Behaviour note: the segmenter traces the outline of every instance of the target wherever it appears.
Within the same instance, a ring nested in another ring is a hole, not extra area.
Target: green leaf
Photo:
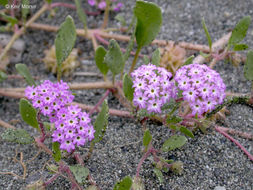
[[[4,73],[5,72],[0,71],[0,82],[5,81],[3,80],[7,79],[8,76]]]
[[[194,138],[194,136],[192,132],[190,130],[183,126],[181,126],[180,129],[181,132],[186,135],[192,138]]]
[[[161,10],[156,4],[144,1],[142,1],[138,0],[134,9],[134,13],[137,18],[137,24],[135,36],[136,36],[136,40],[138,45],[138,49],[140,49],[144,46],[148,45],[154,40],[158,33],[159,33],[162,22],[162,15]]]
[[[50,4],[52,3],[52,0],[46,0],[47,3]]]
[[[173,135],[175,136],[171,136],[169,139],[168,138],[165,142],[162,147],[162,151],[166,152],[169,151],[174,150],[174,149],[182,147],[187,141],[187,138],[185,136]]]
[[[33,143],[34,140],[29,134],[26,130],[22,129],[6,129],[1,135],[2,139],[10,142],[13,142],[21,144],[29,144]]]
[[[61,159],[61,155],[60,144],[58,142],[54,142],[52,143],[53,157],[56,162],[59,162]]]
[[[149,64],[150,60],[148,56],[146,55],[144,55],[143,60],[145,65]]]
[[[24,77],[29,86],[33,86],[33,85],[35,86],[36,85],[34,80],[31,75],[26,65],[24,64],[16,64],[15,67],[20,75]]]
[[[1,0],[0,3],[0,5],[5,6],[8,4],[8,0]]]
[[[95,131],[93,143],[96,143],[102,140],[103,137],[105,132],[108,125],[109,108],[108,107],[108,106],[106,99],[103,103],[102,108],[96,119],[95,124],[94,122],[94,127]]]
[[[211,56],[210,54],[206,54],[200,51],[199,54],[206,59],[207,58]]]
[[[242,51],[248,49],[248,45],[244,44],[235,44],[233,50],[234,51]]]
[[[120,14],[117,14],[115,17],[116,20],[120,22],[122,26],[125,26],[126,24],[125,18]]]
[[[232,33],[228,43],[228,47],[230,47],[242,41],[245,37],[251,21],[251,17],[249,16],[247,16],[245,17],[240,20],[232,31]]]
[[[192,64],[194,57],[194,55],[193,55],[189,57],[188,57],[182,66]]]
[[[152,57],[152,64],[158,66],[159,66],[161,57],[160,52],[160,51],[161,50],[157,49],[153,52]]]
[[[22,9],[22,18],[25,23],[26,21],[27,16],[29,13],[29,3],[30,5],[29,0],[22,0],[22,7],[21,5]]]
[[[130,190],[132,185],[132,181],[131,177],[127,176],[126,177],[121,180],[121,181],[116,183],[113,189],[114,190]]]
[[[117,40],[111,39],[109,43],[109,49],[106,54],[104,60],[104,61],[107,65],[114,76],[118,74],[123,70],[124,66],[124,60],[123,55],[117,42],[115,41]]]
[[[206,26],[204,18],[202,18],[202,25],[204,29],[206,35],[206,39],[207,38],[210,50],[212,50],[212,42],[211,37]]]
[[[75,4],[77,9],[77,13],[80,20],[83,24],[83,26],[86,32],[87,30],[87,17],[83,9],[82,8],[79,0],[75,0]]]
[[[244,66],[244,75],[247,80],[249,80],[253,81],[253,52],[251,49],[247,54],[247,58],[246,62]]]
[[[3,19],[7,20],[7,22],[11,23],[11,26],[13,26],[18,23],[18,20],[14,17],[9,16],[4,14],[5,13],[0,13],[0,15]]]
[[[62,64],[69,55],[71,52],[75,44],[76,38],[76,30],[74,22],[71,16],[67,16],[65,20],[61,25],[56,37],[55,42],[55,47],[57,63],[58,75],[61,76],[61,68]]]
[[[155,168],[154,168],[153,172],[154,172],[158,179],[160,184],[162,184],[164,182],[164,178],[162,173],[159,169]]]
[[[81,184],[85,183],[85,181],[87,177],[89,174],[89,169],[83,166],[79,165],[75,165],[73,166],[69,166],[69,167],[71,171],[74,175],[76,180],[77,180],[77,182]]]
[[[106,75],[107,74],[109,69],[107,65],[106,64],[105,62],[104,64],[104,58],[107,52],[105,48],[103,46],[99,46],[96,50],[95,55],[95,61],[98,68],[103,75]]]
[[[173,130],[177,131],[178,129],[179,128],[175,125],[169,125],[169,127]]]
[[[37,118],[37,112],[33,107],[31,103],[27,100],[23,98],[22,98],[19,103],[19,111],[23,120],[28,124],[33,127],[39,129]]]
[[[126,73],[123,78],[123,91],[125,96],[128,100],[132,102],[133,98],[134,91],[133,84],[131,77],[128,77],[130,76]]]
[[[147,129],[144,134],[143,139],[143,146],[145,146],[145,150],[147,150],[148,146],[150,143],[152,139],[152,135],[151,135],[149,130]]]
[[[174,124],[178,123],[182,121],[182,118],[180,117],[175,116],[171,116],[169,115],[166,120],[166,123],[169,124]]]

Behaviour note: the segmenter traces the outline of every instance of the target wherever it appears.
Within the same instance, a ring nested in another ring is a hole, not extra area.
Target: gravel
[[[151,190],[179,190],[183,189],[188,190],[225,190],[253,190],[253,164],[241,150],[231,142],[211,128],[206,134],[197,132],[194,139],[188,139],[188,143],[180,149],[161,154],[164,158],[182,161],[184,165],[184,169],[182,175],[176,175],[170,172],[164,174],[164,183],[160,184],[153,172],[152,160],[146,160],[143,165],[140,174],[146,189]],[[163,16],[163,25],[157,38],[161,39],[192,42],[202,44],[208,44],[201,23],[201,17],[204,17],[213,41],[218,39],[231,30],[242,17],[248,15],[253,15],[253,0],[237,1],[233,0],[227,1],[215,0],[211,1],[191,0],[171,1],[163,0],[154,0],[162,8]],[[137,165],[141,158],[143,149],[142,145],[143,127],[135,120],[110,116],[108,129],[103,140],[96,145],[91,159],[86,164],[94,179],[102,189],[111,189],[116,182],[126,176],[135,176]],[[49,48],[54,43],[55,33],[28,29],[26,34],[22,38],[27,44],[21,60],[27,64],[33,76],[39,76],[41,81],[45,79],[56,80],[55,76],[46,71],[41,59],[44,55],[44,50]],[[0,189],[24,189],[27,185],[40,179],[45,180],[52,176],[47,169],[43,169],[43,165],[50,159],[46,153],[40,153],[38,157],[27,165],[27,175],[25,180],[8,175],[0,175]],[[22,176],[23,168],[12,159],[15,155],[15,150],[24,154],[24,161],[29,161],[39,150],[33,145],[17,145],[13,143],[5,142],[0,137],[0,167],[2,172],[10,171]],[[249,93],[251,84],[243,77],[243,66],[233,67],[230,63],[218,62],[215,68],[221,75],[227,86],[228,91],[244,93]],[[246,132],[253,133],[253,109],[244,105],[233,105],[228,108],[230,113],[225,120],[218,122],[219,125]],[[0,97],[0,116],[4,121],[12,123],[16,128],[23,128],[33,135],[37,135],[36,131],[21,121],[18,109],[18,100],[6,97]],[[76,71],[82,71],[98,72],[93,60],[90,56],[94,55],[91,42],[78,37],[76,47],[81,50],[80,57],[87,60]],[[65,8],[59,8],[54,19],[50,19],[47,12],[37,22],[55,25],[59,25],[69,13],[73,17],[78,28],[83,27],[75,12]],[[148,121],[147,126],[150,130],[154,140],[154,146],[159,149],[162,144],[171,134],[170,130],[163,126]],[[104,92],[102,89],[101,90],[76,91],[76,101],[88,104],[93,104],[97,102]],[[70,189],[71,184],[61,176],[46,189]],[[125,7],[120,13],[130,22],[135,0],[123,1]],[[95,77],[84,77],[77,76],[63,78],[69,82],[89,82],[100,80]],[[94,29],[102,24],[103,16],[88,16],[88,25]],[[0,84],[1,87],[25,87],[26,85],[23,81],[9,80]],[[236,136],[234,137],[253,155],[253,142]],[[247,36],[243,41],[253,48],[253,25],[251,25]],[[109,96],[108,100],[110,108],[124,109],[113,96]],[[113,14],[109,23],[111,27],[120,25],[113,18],[116,14]],[[7,71],[11,74],[16,74],[14,64],[10,64]],[[154,48],[144,48],[143,53],[150,53]],[[80,151],[82,155],[86,155],[88,145]],[[67,159],[67,163],[74,164],[73,160]],[[38,10],[41,3],[35,3]],[[5,130],[1,127],[0,134]],[[83,7],[88,7],[86,2]],[[49,147],[51,142],[46,142]]]

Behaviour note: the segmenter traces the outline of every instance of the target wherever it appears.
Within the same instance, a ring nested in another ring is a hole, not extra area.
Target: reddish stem
[[[37,120],[39,124],[39,126],[41,130],[41,135],[40,142],[44,143],[43,142],[45,141],[46,135],[43,123],[41,122],[40,115],[40,110],[37,115]]]
[[[223,135],[234,143],[248,156],[251,161],[253,161],[253,157],[240,143],[232,137],[222,130],[218,128],[220,127],[215,126],[215,130],[222,134]]]
[[[55,180],[58,179],[56,178],[60,176],[59,175],[61,174],[57,173],[55,175],[51,177],[48,181],[44,182],[43,186],[45,187],[51,183]]]
[[[152,148],[149,148],[147,151],[142,157],[139,163],[138,164],[136,172],[136,176],[135,174],[136,178],[139,178],[139,175],[141,167],[144,162],[149,156],[152,152]]]
[[[93,108],[93,110],[92,108],[89,112],[89,115],[92,115],[97,109],[98,111],[98,107],[103,103],[105,99],[109,94],[111,90],[109,89],[107,89],[104,95]]]
[[[75,179],[71,171],[67,165],[63,165],[65,164],[62,162],[60,162],[60,164],[59,171],[66,172],[68,176],[70,181],[71,181],[72,185],[72,189],[78,188],[80,190],[84,189],[83,188],[79,186],[79,185]]]

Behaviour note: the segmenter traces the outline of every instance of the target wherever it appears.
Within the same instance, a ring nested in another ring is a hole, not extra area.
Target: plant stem
[[[224,131],[220,129],[216,126],[215,125],[215,130],[217,131],[230,140],[238,146],[248,157],[252,162],[253,160],[253,155],[250,154],[239,142],[229,135]]]
[[[141,48],[138,48],[135,54],[135,56],[130,69],[129,72],[129,77],[132,71],[133,71],[137,61],[139,53],[140,53]]]
[[[110,89],[107,89],[104,95],[93,108],[93,109],[89,111],[89,115],[92,115],[95,111],[96,110],[97,110],[100,105],[104,102],[105,98],[109,95],[110,91]]]
[[[87,159],[90,159],[91,156],[94,148],[95,144],[93,141],[90,145],[89,151],[87,157]]]
[[[40,114],[40,110],[37,115],[37,120],[39,124],[39,126],[41,130],[41,136],[40,141],[42,144],[45,140],[46,136],[44,126],[42,122],[41,123]]]
[[[106,28],[106,27],[108,23],[109,18],[110,6],[110,0],[106,0],[106,6],[104,16],[104,20],[102,25],[101,28],[102,29]]]
[[[12,129],[16,129],[16,128],[8,123],[7,123],[0,119],[0,126],[1,126],[8,129],[8,128]]]
[[[141,167],[144,162],[152,152],[152,146],[150,147],[149,148],[147,151],[142,157],[139,163],[138,164],[136,172],[136,176],[135,174],[136,178],[139,178],[139,175]]]

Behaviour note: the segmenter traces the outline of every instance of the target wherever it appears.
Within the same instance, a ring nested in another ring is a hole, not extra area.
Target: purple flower
[[[106,7],[106,2],[105,1],[101,1],[98,5],[98,8],[102,10],[104,10]]]
[[[81,111],[81,108],[76,105],[71,105],[66,105],[73,102],[74,97],[69,89],[69,87],[66,83],[62,81],[55,83],[53,83],[47,80],[40,85],[36,87],[29,87],[25,90],[25,94],[28,99],[31,100],[34,107],[39,109],[42,114],[49,117],[50,122],[54,123],[55,129],[52,134],[52,138],[53,142],[60,142],[60,149],[70,152],[75,149],[76,146],[83,146],[87,141],[91,141],[94,137],[95,131],[93,127],[90,123],[91,119],[87,113]]]
[[[172,76],[172,74],[163,68],[150,64],[146,65],[143,65],[137,69],[133,71],[131,75],[133,79],[134,96],[133,100],[133,104],[140,109],[146,109],[150,113],[161,113],[161,107],[165,104],[169,102],[171,97],[176,95],[176,89],[174,85],[170,80]]]
[[[96,3],[96,1],[94,0],[88,0],[88,4],[92,6],[94,6]]]
[[[75,149],[75,146],[72,139],[65,139],[60,145],[60,149],[65,150],[68,152],[70,152]]]
[[[174,78],[178,84],[178,88],[183,91],[183,98],[189,102],[193,115],[197,114],[201,115],[205,113],[214,110],[215,106],[222,103],[225,97],[225,91],[226,87],[222,79],[218,73],[205,65],[194,64],[190,64],[182,67],[177,72]]]
[[[119,10],[123,7],[123,3],[119,3],[121,2],[117,3],[116,8],[115,6],[113,10],[116,12],[121,11]]]

